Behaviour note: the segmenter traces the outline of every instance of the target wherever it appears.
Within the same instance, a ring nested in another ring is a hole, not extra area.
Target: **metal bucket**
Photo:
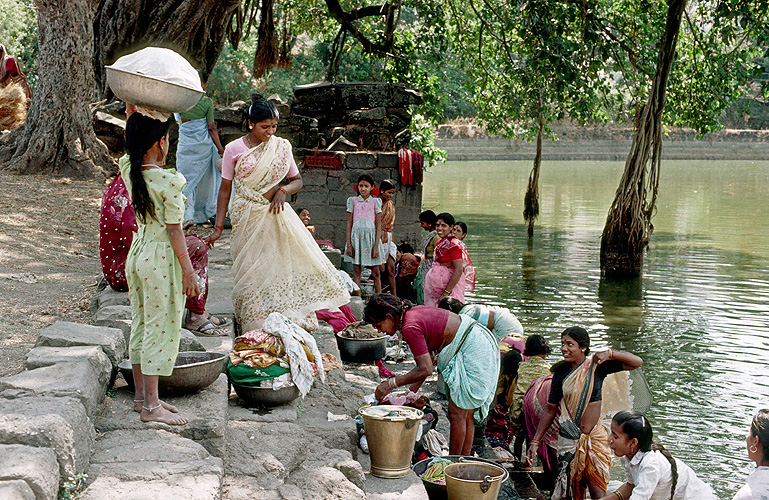
[[[502,484],[508,477],[508,473],[503,467],[487,463],[467,460],[452,464],[446,467],[445,471],[446,479],[446,485],[448,500],[496,500]]]
[[[410,466],[420,421],[424,412],[410,407],[389,405],[364,406],[359,411],[363,418],[363,423],[368,443],[371,462],[371,474],[378,477],[387,478],[401,477],[410,474]],[[385,416],[391,412],[397,412],[408,413],[408,416],[399,415],[391,416]]]

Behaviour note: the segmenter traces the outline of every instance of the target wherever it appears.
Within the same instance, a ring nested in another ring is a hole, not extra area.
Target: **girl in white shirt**
[[[658,443],[652,443],[653,432],[650,423],[641,413],[634,411],[620,411],[613,417],[609,439],[609,445],[620,460],[625,469],[627,481],[619,489],[604,496],[602,500],[717,500],[712,489],[698,478],[690,467],[675,458]]]
[[[769,410],[763,409],[757,413],[752,422],[746,441],[749,459],[756,463],[756,468],[748,477],[744,486],[738,491],[732,500],[761,500],[769,498]]]

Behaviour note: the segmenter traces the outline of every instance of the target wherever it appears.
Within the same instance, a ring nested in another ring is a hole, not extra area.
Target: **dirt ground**
[[[106,185],[101,181],[87,181],[37,176],[18,176],[0,170],[0,302],[3,306],[0,316],[0,376],[15,374],[22,370],[22,358],[35,342],[38,331],[58,320],[91,323],[88,307],[95,290],[100,273],[98,250],[98,225],[101,196]]]

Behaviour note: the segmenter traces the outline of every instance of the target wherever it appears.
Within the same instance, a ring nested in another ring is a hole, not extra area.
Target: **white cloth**
[[[200,92],[204,92],[198,72],[192,66],[183,56],[170,49],[158,47],[148,47],[120,57],[110,68],[130,73],[138,74]]]
[[[625,456],[620,459],[626,473],[627,482],[635,486],[628,500],[669,500],[670,496],[672,480],[671,465],[667,458],[659,451],[653,451],[645,452],[639,451],[629,461]],[[678,476],[674,500],[717,500],[711,488],[696,476],[693,470],[683,462],[674,458],[677,464]]]
[[[292,380],[304,397],[309,391],[313,383],[313,371],[304,349],[300,343],[304,343],[313,355],[321,381],[325,383],[325,377],[321,355],[314,338],[305,330],[289,320],[280,313],[273,312],[264,320],[263,329],[267,332],[281,338],[289,358]]]
[[[341,277],[347,291],[351,296],[355,291],[360,291],[360,288],[355,282],[349,275],[348,273],[342,270],[338,271],[340,277]]]
[[[737,493],[732,500],[765,500],[769,499],[769,467],[765,466],[760,466],[755,469],[748,477],[745,484]]]

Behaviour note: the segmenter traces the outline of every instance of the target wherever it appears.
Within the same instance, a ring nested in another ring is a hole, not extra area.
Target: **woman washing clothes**
[[[506,337],[513,335],[520,343],[513,346],[523,353],[524,348],[523,339],[524,330],[520,322],[515,315],[505,308],[497,306],[490,306],[482,304],[465,304],[460,300],[453,297],[442,297],[437,304],[438,307],[449,310],[457,314],[467,315],[474,319],[493,332],[496,338],[501,341]]]
[[[606,428],[600,422],[604,380],[610,374],[625,370],[633,370],[641,366],[642,360],[634,354],[610,349],[597,353],[590,357],[590,339],[587,331],[580,327],[570,327],[562,332],[561,351],[565,360],[555,366],[547,405],[527,452],[527,460],[531,466],[541,440],[547,431],[560,407],[559,424],[560,428],[557,446],[558,472],[552,500],[570,499],[579,500],[585,498],[585,491],[589,488],[591,498],[600,498],[605,495],[608,482],[611,459]]]
[[[474,414],[477,410],[479,420],[486,418],[494,398],[500,367],[500,355],[496,340],[491,332],[467,316],[460,316],[442,309],[414,305],[389,294],[376,294],[371,298],[364,311],[364,319],[379,331],[392,335],[399,330],[414,355],[416,366],[406,374],[390,377],[376,387],[375,396],[380,401],[390,392],[401,386],[407,386],[415,393],[433,370],[433,359],[437,359],[437,367],[445,381],[449,402],[448,407],[450,426],[450,453],[464,455],[471,454],[474,432]]]
[[[294,210],[284,208],[287,196],[298,192],[303,184],[288,141],[275,136],[279,116],[275,104],[263,99],[253,103],[249,110],[249,133],[227,145],[223,160],[221,188],[219,192],[214,233],[204,240],[211,246],[221,237],[225,216],[229,208],[233,226],[231,244],[234,282],[232,291],[236,317],[243,332],[258,329],[271,312],[278,312],[308,331],[317,329],[316,310],[334,308],[347,304],[350,298],[335,268],[321,250]],[[234,194],[231,208],[229,199],[234,186]]]

